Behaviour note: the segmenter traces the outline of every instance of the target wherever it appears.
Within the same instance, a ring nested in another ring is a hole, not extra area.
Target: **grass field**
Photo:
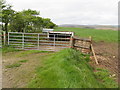
[[[70,31],[75,32],[75,34],[76,36],[88,38],[90,36],[92,36],[93,40],[98,41],[114,42],[118,42],[118,31],[108,30],[103,30],[89,29],[78,28],[64,27],[59,27],[54,29],[56,30],[54,31]]]
[[[36,75],[37,76],[33,78],[33,80],[29,83],[28,87],[31,88],[113,88],[117,87],[117,85],[113,79],[109,77],[109,72],[106,70],[99,69],[98,71],[94,73],[93,70],[93,68],[88,64],[89,60],[89,56],[88,55],[80,54],[79,52],[72,49],[65,49],[65,50],[58,52],[54,54],[51,54],[44,58],[43,60],[43,64],[42,66],[37,68]]]

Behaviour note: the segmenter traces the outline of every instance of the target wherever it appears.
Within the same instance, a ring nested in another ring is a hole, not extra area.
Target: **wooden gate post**
[[[90,52],[93,52],[92,51],[91,45],[92,43],[92,38],[93,37],[89,36],[90,42]],[[90,53],[90,54],[91,54],[92,53]]]
[[[70,42],[71,49],[72,48],[74,48],[74,39],[71,35]]]

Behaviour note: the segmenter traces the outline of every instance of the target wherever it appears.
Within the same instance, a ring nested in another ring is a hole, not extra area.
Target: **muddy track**
[[[20,57],[17,55],[21,52],[11,52],[13,53],[8,53],[4,55],[3,56],[3,86],[1,87],[6,88],[22,88],[27,87],[28,82],[33,78],[34,78],[35,74],[36,67],[40,66],[41,65],[42,57],[46,55],[48,55],[48,53],[42,53],[32,54],[21,57]],[[19,61],[20,60],[28,60],[28,61],[24,63],[20,63],[23,64],[19,67],[11,68],[6,68],[6,65],[10,65],[14,63],[18,63]]]
[[[95,67],[102,68],[109,70],[111,73],[111,74],[115,75],[116,79],[118,79],[118,44],[116,43],[107,43],[102,41],[100,42],[93,42],[93,44],[95,51],[97,59],[98,59],[99,65],[96,65],[93,61],[92,65],[93,63]]]

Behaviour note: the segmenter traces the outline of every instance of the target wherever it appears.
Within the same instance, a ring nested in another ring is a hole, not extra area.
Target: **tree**
[[[57,25],[55,24],[51,21],[52,20],[48,18],[44,18],[43,21],[43,28],[53,28]]]
[[[33,30],[36,31],[42,32],[43,21],[42,17],[34,17],[32,20],[34,28],[33,26]]]
[[[20,12],[17,12],[14,16],[12,22],[10,24],[10,29],[13,31],[22,32],[26,32],[33,31],[34,27],[34,26],[38,26],[38,23],[41,21],[38,21],[42,18],[36,16],[39,15],[39,14],[40,13],[35,10],[27,9],[29,10],[24,10]]]
[[[12,9],[11,10],[12,6],[11,5],[7,5],[6,6],[5,1],[2,0],[1,5],[2,3],[2,9],[1,7],[2,13],[1,15],[2,19],[2,25],[3,29],[6,33],[7,35],[8,33],[8,25],[12,19],[13,16],[15,11]],[[6,44],[7,42],[7,37],[6,39]]]
[[[12,22],[11,20],[10,24],[10,27],[11,31],[23,32],[25,27],[25,23],[24,18],[22,15],[22,13],[18,12],[14,15]]]
[[[13,31],[22,32],[37,32],[35,31],[41,32],[42,30],[42,28],[54,28],[56,25],[48,18],[43,18],[38,15],[41,13],[35,10],[30,10],[32,9],[25,10],[18,12],[17,12],[13,10],[12,10],[10,5],[3,5],[2,12],[2,19],[3,17],[2,22],[4,27],[3,27],[6,32],[7,35],[8,31],[8,27],[9,25],[9,30]]]
[[[27,31],[32,31],[32,30],[34,26],[33,25],[33,20],[37,17],[35,16],[39,15],[39,12],[35,10],[27,9],[29,10],[24,10],[21,12],[23,16],[24,20],[25,27],[24,31],[25,29],[24,33],[25,31],[29,32]]]

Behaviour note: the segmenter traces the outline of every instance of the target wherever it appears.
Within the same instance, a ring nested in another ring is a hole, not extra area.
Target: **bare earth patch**
[[[35,75],[35,68],[39,65],[41,64],[42,57],[46,56],[47,55],[49,54],[47,53],[36,53],[27,55],[23,57],[20,57],[19,54],[24,51],[20,51],[18,52],[12,52],[5,54],[3,54],[3,88],[25,88],[27,84]],[[22,64],[18,67],[8,68],[5,67],[8,65],[14,64],[15,63],[19,63]],[[19,62],[22,60],[28,60],[25,62]]]
[[[98,68],[103,68],[109,70],[111,73],[116,79],[117,82],[118,78],[118,44],[116,43],[109,43],[101,41],[102,42],[96,42],[98,43],[94,42],[93,44],[95,51],[97,59],[98,59],[99,65],[96,65],[93,61],[92,64],[93,65]]]

